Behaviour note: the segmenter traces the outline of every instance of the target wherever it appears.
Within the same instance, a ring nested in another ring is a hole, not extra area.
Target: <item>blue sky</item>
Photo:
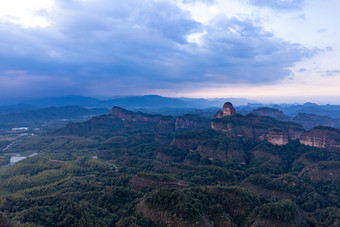
[[[322,1],[318,0],[179,0],[33,0],[12,0],[0,3],[0,97],[5,98],[28,97],[45,97],[76,94],[90,96],[112,96],[154,94],[177,97],[244,97],[266,102],[298,102],[311,101],[323,103],[340,103],[340,67],[338,61],[340,54],[340,46],[338,42],[340,35],[338,27],[340,4],[337,0]]]

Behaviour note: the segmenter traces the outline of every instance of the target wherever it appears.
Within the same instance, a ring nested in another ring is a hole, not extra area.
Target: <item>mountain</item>
[[[87,121],[79,123],[70,123],[65,127],[57,131],[57,135],[94,135],[99,134],[102,136],[111,136],[122,130],[122,128],[126,131],[133,131],[138,130],[144,133],[161,133],[174,132],[175,130],[196,129],[210,128],[210,120],[199,116],[189,114],[178,117],[167,116],[156,114],[150,114],[139,112],[135,112],[124,109],[120,107],[113,107],[110,114],[94,117]]]
[[[25,100],[24,102],[28,104],[36,106],[40,108],[45,108],[55,106],[55,107],[70,106],[79,106],[87,108],[92,107],[103,107],[105,106],[101,105],[102,101],[98,99],[89,97],[79,96],[65,96],[63,97],[56,97],[46,98],[31,100]]]
[[[189,109],[198,108],[200,109],[212,107],[216,107],[221,105],[225,99],[210,99],[178,98],[174,98],[164,97],[156,95],[145,95],[143,96],[137,96],[117,97],[109,99],[98,99],[89,97],[79,96],[73,96],[57,97],[47,98],[32,100],[25,100],[24,103],[25,103],[39,107],[64,106],[78,105],[86,108],[91,107],[111,108],[113,106],[119,106],[128,109],[155,109],[155,110],[164,108],[173,109]],[[253,101],[248,99],[236,98],[229,98],[236,103],[245,104]]]
[[[277,109],[267,107],[263,107],[251,111],[251,115],[252,114],[259,116],[268,116],[274,118],[278,120],[290,120],[290,117],[286,116],[283,112]]]
[[[300,124],[293,122],[276,120],[275,118],[287,119],[282,112],[275,109],[267,108],[262,108],[252,111],[258,115],[250,114],[244,116],[236,113],[231,103],[228,102],[224,104],[223,113],[220,110],[215,116],[211,123],[211,126],[214,130],[225,133],[229,136],[245,137],[260,140],[265,140],[275,145],[285,145],[289,143],[289,140],[297,140],[301,143],[306,145],[323,148],[336,148],[340,147],[340,130],[330,127],[320,126],[307,131]]]
[[[306,104],[293,106],[284,107],[279,110],[281,110],[287,115],[293,117],[300,113],[313,114],[335,118],[340,118],[340,106],[336,105],[319,105],[311,103],[304,103]]]
[[[16,139],[2,131],[0,148],[7,147],[5,151],[0,151],[1,166],[0,177],[0,226],[139,226],[144,227],[169,226],[338,226],[340,218],[340,149],[335,146],[329,146],[330,142],[339,143],[339,130],[327,127],[317,127],[307,131],[297,123],[278,120],[268,116],[257,116],[253,114],[241,115],[228,101],[213,119],[209,119],[190,114],[177,117],[165,115],[136,112],[118,107],[112,107],[111,112],[82,122],[70,123],[53,132]],[[302,134],[295,140],[290,138],[283,144],[274,143],[269,134],[280,136],[293,130]],[[20,154],[27,158],[10,166],[5,166]],[[319,146],[326,142],[326,146]]]
[[[306,129],[310,129],[317,126],[328,126],[338,128],[340,128],[340,106],[336,105],[318,105],[314,103],[306,103],[302,105],[284,104],[276,105],[278,104],[263,105],[265,104],[253,104],[249,104],[244,106],[240,106],[236,107],[238,113],[245,115],[251,113],[260,116],[270,116],[275,118],[279,120],[290,120],[303,125]]]
[[[32,105],[26,104],[15,104],[17,105],[0,106],[0,115],[8,114],[12,113],[21,112],[29,110],[37,109],[38,108]]]
[[[291,120],[304,126],[305,129],[311,129],[318,126],[326,126],[331,127],[340,128],[340,119],[335,119],[328,116],[322,116],[314,114],[299,113]]]
[[[64,107],[52,107],[41,109],[36,109],[13,113],[8,114],[0,115],[0,124],[5,125],[11,124],[10,125],[26,123],[33,123],[49,121],[56,120],[65,120],[76,119],[85,117],[89,117],[103,114],[109,112],[109,109],[101,108],[87,109],[77,106],[66,106]]]

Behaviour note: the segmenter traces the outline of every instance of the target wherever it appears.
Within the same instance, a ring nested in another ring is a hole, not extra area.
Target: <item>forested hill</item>
[[[4,159],[9,155],[39,153],[11,166],[0,167],[0,225],[5,226],[15,225],[20,226],[338,226],[340,218],[340,151],[336,148],[329,149],[306,146],[295,140],[289,140],[287,144],[280,146],[256,139],[243,136],[233,136],[196,124],[200,118],[195,116],[174,117],[131,112],[120,108],[114,108],[111,113],[80,123],[72,123],[48,135],[28,137],[16,142],[0,154]],[[188,127],[176,127],[183,124]]]

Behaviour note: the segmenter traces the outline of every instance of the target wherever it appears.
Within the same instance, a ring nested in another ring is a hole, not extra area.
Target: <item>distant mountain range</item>
[[[174,98],[164,97],[156,95],[146,95],[144,96],[139,96],[119,97],[108,99],[103,100],[90,97],[78,96],[70,96],[47,98],[32,100],[27,100],[22,102],[29,106],[34,106],[40,108],[44,108],[54,106],[58,107],[65,106],[73,106],[75,105],[87,108],[110,108],[114,106],[117,106],[128,109],[132,109],[145,108],[150,109],[173,108],[203,108],[216,107],[220,106],[224,103],[226,99],[235,104],[233,105],[245,105],[252,102],[256,102],[256,101],[247,99],[239,98],[226,98],[210,99],[178,98]],[[21,107],[16,105],[9,106],[7,107],[13,109]],[[1,114],[1,108],[0,111]]]
[[[268,107],[282,111],[284,114],[290,117],[294,117],[298,115],[299,113],[314,114],[321,116],[328,116],[334,118],[340,118],[340,105],[320,105],[313,103],[308,103],[310,102],[301,105],[297,104],[269,104],[267,105],[259,103],[250,103],[246,105],[242,106],[239,106],[237,109],[239,113],[243,113],[244,114],[249,113],[253,110],[264,107]]]
[[[273,105],[270,107],[262,107],[258,108],[260,105],[254,105],[250,104],[246,106],[239,107],[238,110],[239,112],[244,114],[251,113],[260,116],[267,116],[272,117],[279,120],[288,121],[292,121],[301,124],[304,128],[308,130],[318,126],[327,126],[331,127],[340,128],[340,106],[332,105],[319,105],[311,103],[306,103],[302,105]],[[256,109],[251,108],[256,106]]]
[[[43,122],[59,120],[63,121],[78,120],[84,120],[97,115],[107,114],[110,110],[103,108],[99,108],[87,109],[82,107],[76,106],[66,106],[62,107],[51,107],[40,109],[32,109],[24,110],[21,112],[17,112],[0,115],[0,125],[13,125],[25,123],[30,125]]]
[[[244,115],[250,113],[258,115],[270,116],[279,120],[290,121],[294,121],[303,125],[305,129],[310,129],[319,125],[340,128],[340,105],[319,105],[314,103],[296,104],[263,104],[252,100],[240,98],[197,99],[191,98],[176,98],[164,97],[156,95],[146,95],[144,96],[116,97],[104,100],[90,97],[80,96],[72,96],[58,97],[30,100],[14,105],[0,106],[0,124],[4,124],[18,122],[18,123],[32,121],[36,121],[67,118],[77,118],[88,115],[100,115],[108,112],[108,110],[115,106],[135,111],[139,111],[152,114],[159,114],[177,116],[188,114],[193,114],[208,118],[212,118],[223,103],[227,101],[232,103],[236,108],[236,112]],[[72,106],[79,109],[75,111],[67,110]]]
[[[2,115],[12,113],[21,112],[29,110],[37,109],[37,107],[27,104],[18,104],[14,105],[10,105],[4,106],[0,106],[0,115]]]

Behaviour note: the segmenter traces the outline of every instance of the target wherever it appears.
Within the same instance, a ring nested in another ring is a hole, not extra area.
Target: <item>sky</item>
[[[51,97],[55,96],[78,95],[101,97],[154,94],[171,97],[215,98],[220,97],[240,97],[265,102],[310,102],[340,104],[340,36],[339,21],[340,1],[336,0],[149,0],[16,0],[7,1],[0,0],[0,99]]]

